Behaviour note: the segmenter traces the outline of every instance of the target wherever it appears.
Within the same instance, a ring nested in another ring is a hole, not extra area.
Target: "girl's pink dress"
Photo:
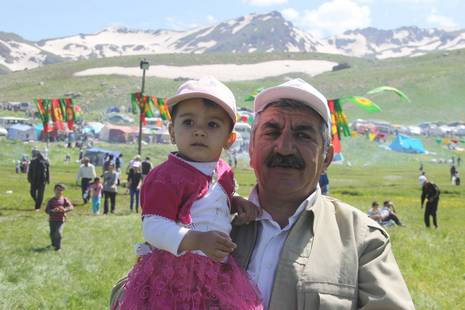
[[[137,310],[150,309],[223,309],[263,309],[257,290],[248,277],[247,273],[241,269],[232,257],[228,256],[224,263],[216,263],[206,256],[190,252],[180,256],[176,256],[167,251],[155,249],[149,254],[142,256],[129,274],[122,297],[116,308]],[[211,183],[211,178],[190,165],[171,154],[168,161],[157,167],[146,178],[142,189],[141,202],[143,215],[155,215],[174,220],[188,227],[192,227],[197,224],[191,222],[190,209],[193,202],[200,199],[208,193]],[[234,181],[231,169],[224,161],[219,161],[215,169],[218,183],[227,195],[229,200],[234,190]],[[175,212],[165,206],[179,206]]]

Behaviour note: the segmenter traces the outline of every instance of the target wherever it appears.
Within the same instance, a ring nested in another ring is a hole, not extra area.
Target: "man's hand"
[[[184,237],[179,247],[178,252],[180,253],[185,251],[194,250],[200,250],[210,258],[216,262],[220,262],[236,248],[236,244],[232,242],[231,238],[227,234],[217,231],[200,232],[190,230]]]
[[[238,212],[238,220],[234,223],[243,224],[247,224],[256,219],[260,215],[261,211],[257,206],[248,200],[240,196],[234,196],[231,201],[232,205],[232,210]]]

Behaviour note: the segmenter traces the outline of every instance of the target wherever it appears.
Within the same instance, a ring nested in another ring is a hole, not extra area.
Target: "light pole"
[[[140,61],[140,67],[143,71],[142,80],[141,93],[142,107],[139,103],[140,110],[139,121],[139,125],[138,146],[138,154],[141,155],[141,151],[142,133],[142,116],[144,112],[145,114],[145,105],[146,103],[144,99],[145,78],[145,73],[149,68],[149,62],[145,59],[144,59]]]

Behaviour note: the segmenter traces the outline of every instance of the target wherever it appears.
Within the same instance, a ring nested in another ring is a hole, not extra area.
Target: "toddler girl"
[[[95,177],[93,182],[89,187],[90,196],[92,200],[92,210],[95,215],[99,214],[100,210],[101,196],[102,196],[103,186],[100,181],[100,177]]]
[[[229,147],[235,140],[233,129],[236,118],[235,100],[231,91],[223,84],[212,78],[206,78],[196,81],[189,81],[180,86],[176,95],[167,101],[173,118],[169,130],[172,140],[177,146],[178,152],[171,153],[166,161],[151,171],[144,181],[141,192],[141,200],[144,240],[155,248],[142,257],[129,274],[121,299],[117,305],[121,309],[263,309],[255,288],[248,279],[246,272],[241,269],[229,254],[234,250],[235,246],[229,236],[231,228],[230,214],[237,210],[232,210],[230,202],[235,186],[232,170],[224,161],[219,159],[223,148]],[[254,206],[248,209],[238,210],[246,221],[254,219],[257,211]]]

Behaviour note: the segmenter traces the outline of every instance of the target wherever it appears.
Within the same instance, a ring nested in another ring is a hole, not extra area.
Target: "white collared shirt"
[[[317,191],[321,191],[319,185],[317,188],[306,200],[302,202],[293,215],[289,218],[288,225],[283,228],[276,222],[266,210],[262,209],[262,215],[256,220],[260,222],[258,226],[258,235],[254,250],[249,264],[247,270],[248,274],[260,290],[263,306],[267,309],[270,301],[275,275],[281,252],[288,234],[290,230],[297,220],[302,212],[309,206],[313,206],[316,196]],[[249,200],[259,206],[259,201],[256,188],[254,188],[249,197]]]

